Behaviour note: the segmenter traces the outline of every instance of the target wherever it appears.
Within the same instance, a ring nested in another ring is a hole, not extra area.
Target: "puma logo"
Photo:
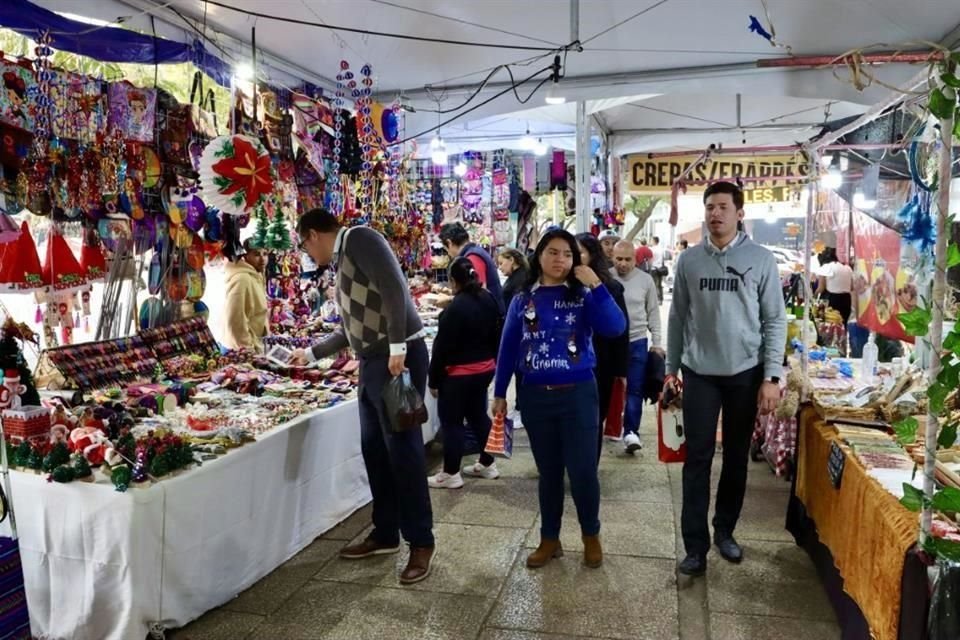
[[[748,273],[753,269],[750,266],[744,273],[740,273],[732,267],[728,266],[726,268],[726,272],[730,274],[735,275],[739,278],[744,286],[746,286],[746,277]]]

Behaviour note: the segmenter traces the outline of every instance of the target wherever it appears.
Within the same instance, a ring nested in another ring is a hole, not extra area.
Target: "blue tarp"
[[[206,52],[202,42],[196,40],[192,45],[172,41],[116,27],[99,28],[90,24],[69,19],[34,4],[26,0],[0,0],[0,26],[10,29],[22,35],[36,40],[43,31],[49,30],[51,34],[51,46],[58,50],[85,56],[104,62],[154,64],[191,62],[222,86],[230,86],[231,66],[220,59]]]

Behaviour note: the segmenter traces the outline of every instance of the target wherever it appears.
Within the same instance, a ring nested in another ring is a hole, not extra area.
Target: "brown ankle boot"
[[[559,539],[542,539],[537,549],[528,556],[526,563],[528,568],[539,568],[545,566],[552,558],[559,558],[563,556],[563,550]]]
[[[584,565],[590,568],[597,568],[601,566],[603,562],[603,553],[600,541],[599,534],[592,536],[583,536],[584,550]]]

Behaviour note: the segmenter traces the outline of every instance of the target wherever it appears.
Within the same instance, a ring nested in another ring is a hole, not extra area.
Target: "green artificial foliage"
[[[82,454],[75,454],[73,458],[72,465],[76,478],[80,479],[88,477],[92,475],[92,471],[88,462]]]
[[[23,440],[17,446],[11,463],[19,467],[27,467],[30,456],[33,450],[33,448],[27,440]]]
[[[170,470],[168,463],[164,456],[160,455],[153,458],[150,463],[150,474],[156,478],[162,477],[168,474]]]
[[[265,248],[267,245],[267,240],[269,231],[270,223],[265,207],[261,206],[257,208],[256,219],[256,228],[254,236],[252,238],[252,244],[259,248]]]
[[[66,465],[62,465],[53,469],[48,480],[60,483],[68,483],[74,480],[77,476],[74,468]]]
[[[26,466],[31,469],[36,470],[41,470],[43,464],[44,458],[40,451],[34,448],[31,451],[28,458]]]
[[[289,250],[291,246],[289,229],[282,213],[278,210],[273,220],[270,224],[266,239],[266,248],[277,251],[284,251]]]
[[[132,474],[129,466],[124,465],[120,465],[113,468],[111,472],[111,480],[115,487],[116,491],[121,492],[125,492],[130,485]]]
[[[51,472],[58,467],[69,463],[70,459],[70,455],[69,451],[64,443],[57,443],[52,448],[48,454],[44,457],[42,469],[47,472]]]

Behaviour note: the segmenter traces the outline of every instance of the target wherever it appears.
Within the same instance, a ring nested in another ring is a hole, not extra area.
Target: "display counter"
[[[918,534],[918,517],[900,504],[898,499],[867,474],[859,460],[848,453],[843,454],[843,469],[839,487],[834,488],[828,468],[832,445],[838,438],[815,410],[808,407],[801,411],[798,427],[797,466],[788,517],[788,528],[799,543],[811,554],[834,604],[845,638],[874,638],[878,640],[917,639],[924,638],[927,601],[926,572],[915,552]]]
[[[123,640],[144,638],[153,623],[166,628],[180,627],[244,591],[371,499],[360,449],[360,431],[355,399],[306,415],[261,435],[257,441],[180,475],[120,493],[107,483],[48,483],[45,475],[11,471],[32,629],[35,636],[76,640]]]

